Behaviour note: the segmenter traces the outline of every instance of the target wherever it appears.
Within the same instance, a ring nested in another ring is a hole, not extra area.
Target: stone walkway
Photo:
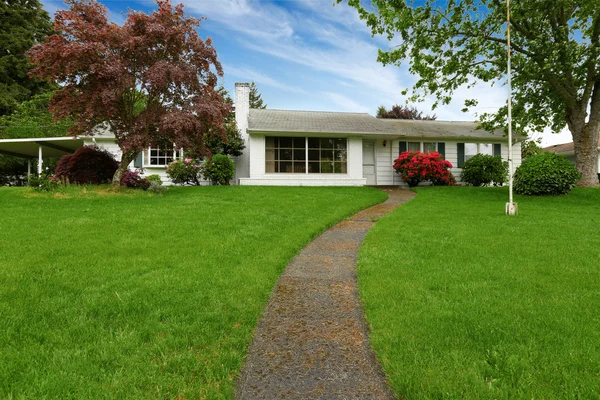
[[[332,227],[309,244],[294,258],[278,281],[263,316],[256,329],[249,353],[237,385],[237,399],[394,399],[368,341],[368,332],[358,294],[356,267],[357,253],[364,238],[376,219],[385,215],[414,196],[413,192],[396,188],[385,189],[389,196],[385,202],[362,211]]]

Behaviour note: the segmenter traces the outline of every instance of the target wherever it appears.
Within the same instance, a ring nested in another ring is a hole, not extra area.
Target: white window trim
[[[308,142],[309,136],[305,136],[305,173],[294,173],[270,172],[266,172],[266,158],[265,161],[265,175],[274,176],[300,176],[304,175],[309,176],[348,176],[348,154],[349,138],[347,137],[334,138],[328,137],[311,137],[309,138],[340,139],[346,139],[346,173],[309,173],[308,168],[309,161],[308,156]],[[288,137],[286,136],[264,136],[265,144],[264,151],[265,149],[265,155],[267,150],[266,143],[266,137]],[[295,136],[289,136],[293,138]]]
[[[148,146],[147,151],[142,152],[142,168],[164,168],[168,167],[168,164],[150,164],[151,154],[151,150],[161,150],[158,148],[153,148],[150,146]],[[184,153],[183,148],[177,150],[173,145],[173,152],[172,159],[174,160],[179,159],[183,159]],[[146,156],[147,153],[147,158]]]

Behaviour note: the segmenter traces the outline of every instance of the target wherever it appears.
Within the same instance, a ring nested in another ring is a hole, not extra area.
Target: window
[[[424,142],[423,145],[423,152],[425,153],[429,153],[436,152],[437,150],[437,143],[433,142]]]
[[[408,147],[407,145],[408,151],[421,151],[421,146],[420,142],[408,142]]]
[[[501,157],[501,144],[497,143],[499,144],[493,144],[493,156],[497,157]]]
[[[149,148],[149,166],[165,166],[172,162],[175,157],[175,150],[173,149],[167,150],[155,148]]]
[[[306,159],[305,138],[277,137],[266,137],[266,173],[305,173],[306,169]]]
[[[445,142],[423,142],[423,153],[429,153],[433,152],[438,151],[443,158],[445,158]],[[402,153],[406,151],[421,151],[421,142],[412,142],[400,141],[399,144],[399,153]]]
[[[479,143],[457,143],[457,168],[463,168],[464,162],[473,157],[474,155],[479,154],[491,155],[501,157],[501,144]]]
[[[280,137],[265,137],[265,173],[347,173],[347,139],[330,138]]]

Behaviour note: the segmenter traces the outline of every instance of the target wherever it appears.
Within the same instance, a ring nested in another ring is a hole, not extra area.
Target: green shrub
[[[151,183],[155,183],[160,186],[161,185],[163,184],[161,177],[157,174],[153,174],[146,177],[146,179]]]
[[[462,182],[475,186],[487,186],[492,184],[496,186],[502,185],[507,180],[508,170],[508,163],[502,161],[501,157],[482,154],[478,154],[465,161],[461,175]]]
[[[574,166],[566,157],[558,155],[554,153],[547,152],[537,155],[531,156],[525,159],[515,172],[514,177],[514,189],[516,193],[528,195],[554,195],[565,194],[571,191],[581,176]]]
[[[59,180],[53,176],[50,175],[48,171],[46,171],[39,176],[33,175],[29,177],[28,181],[28,185],[33,188],[39,191],[47,191],[45,192],[53,191],[59,188],[60,184]]]
[[[200,185],[201,175],[201,165],[190,157],[183,160],[179,159],[175,160],[169,164],[166,171],[172,183],[182,185],[187,184],[196,185]]]
[[[168,189],[167,187],[163,186],[155,181],[151,181],[147,191],[150,192],[157,194],[164,194]]]
[[[216,154],[212,156],[212,158],[207,160],[202,169],[204,178],[210,181],[214,185],[229,185],[229,182],[235,174],[235,167],[233,161],[228,156],[220,154]]]

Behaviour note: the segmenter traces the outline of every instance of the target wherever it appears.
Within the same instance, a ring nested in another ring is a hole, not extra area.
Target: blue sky
[[[333,0],[183,0],[187,12],[197,17],[204,16],[208,19],[203,22],[199,31],[203,37],[211,36],[224,70],[223,85],[233,94],[234,83],[255,81],[269,108],[301,110],[364,112],[374,115],[379,105],[405,104],[405,97],[401,95],[401,90],[411,87],[415,80],[408,72],[406,67],[383,66],[376,61],[378,48],[387,49],[395,44],[382,37],[372,37],[364,22],[359,19],[356,11],[345,4],[333,5]],[[506,102],[506,88],[499,85],[493,87],[483,84],[475,88],[456,91],[452,104],[434,110],[440,120],[475,120],[476,113],[492,112]],[[128,8],[149,12],[156,6],[151,0],[99,0],[109,9],[112,20],[118,23],[123,22]],[[543,135],[543,145],[572,141],[570,135]],[[480,99],[479,107],[466,114],[461,112],[464,100],[473,97]],[[45,8],[52,14],[59,8],[63,8],[62,0],[41,0]],[[432,98],[415,105],[424,112],[431,113]]]

